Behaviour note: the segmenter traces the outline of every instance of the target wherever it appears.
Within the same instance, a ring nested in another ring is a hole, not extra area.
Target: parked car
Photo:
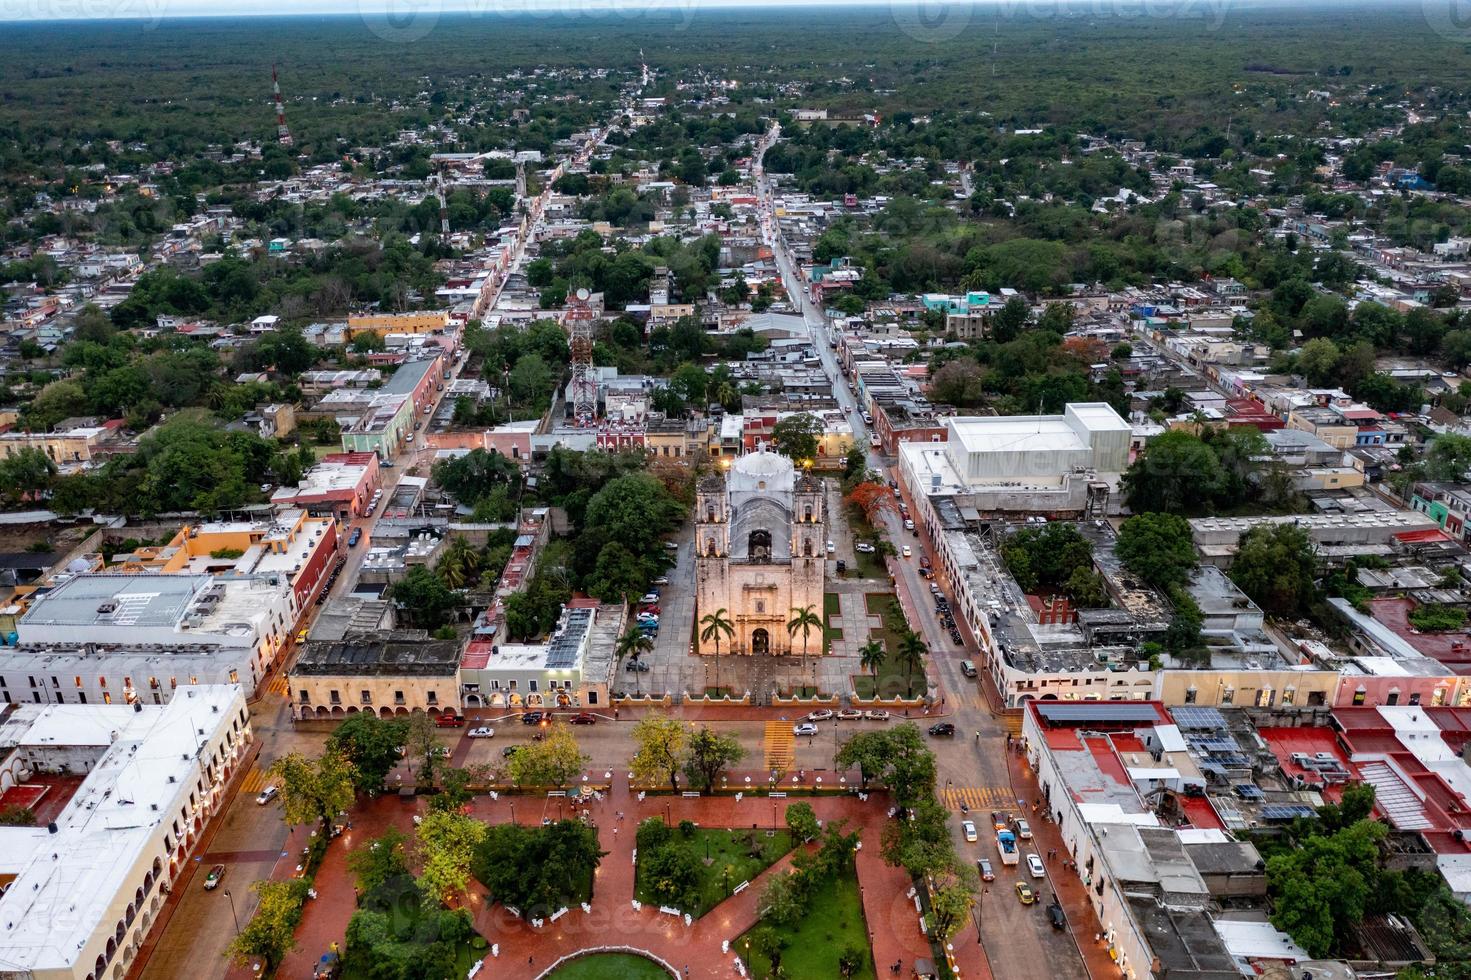
[[[654,579],[652,584],[656,586],[666,586],[670,584],[670,580],[666,576],[661,576]]]
[[[995,875],[993,867],[988,859],[980,857],[977,861],[977,868],[982,881],[989,882],[995,880]]]
[[[279,793],[278,788],[273,785],[267,785],[256,798],[257,805],[265,805],[272,801]]]
[[[835,553],[835,542],[828,540],[826,543],[826,550],[827,554],[831,555]]]
[[[648,664],[638,660],[630,659],[625,663],[625,670],[631,672],[647,672],[650,668]]]
[[[855,550],[860,553],[875,553],[875,546],[867,542],[859,542],[855,544]]]
[[[592,725],[596,723],[596,718],[592,713],[586,712],[582,712],[575,715],[569,719],[570,724],[579,725]]]
[[[914,521],[911,519],[904,519],[904,529],[910,531],[915,531],[915,526]]]
[[[793,734],[797,736],[815,736],[817,733],[817,726],[809,722],[803,722],[794,726],[793,730]]]
[[[532,725],[541,723],[545,714],[541,711],[529,711],[522,714],[522,723],[526,725]]]
[[[436,719],[436,726],[442,728],[450,728],[463,727],[465,724],[465,718],[461,715],[449,713],[439,715]]]
[[[1053,928],[1059,930],[1065,929],[1067,925],[1066,917],[1063,909],[1055,900],[1047,909],[1049,920]]]
[[[820,721],[831,720],[834,716],[834,712],[830,709],[818,709],[811,712],[807,715],[807,720],[815,722]]]
[[[354,527],[350,533],[347,541],[348,547],[355,547],[359,542],[362,536],[362,531],[361,527]]]
[[[932,736],[954,736],[956,729],[952,723],[942,722],[931,726],[928,730],[928,734]]]
[[[869,709],[864,712],[864,716],[867,720],[882,721],[887,721],[891,715],[886,709]]]
[[[964,820],[961,825],[965,840],[968,842],[976,842],[978,839],[978,834],[976,826],[974,822],[969,820]]]
[[[1036,896],[1032,888],[1025,881],[1018,881],[1015,885],[1016,893],[1021,904],[1026,905],[1032,905],[1036,900]]]
[[[477,727],[467,731],[467,737],[474,739],[485,738],[490,738],[494,736],[494,729],[489,727]]]
[[[213,890],[219,885],[226,872],[226,867],[222,864],[217,864],[211,868],[203,884],[204,890]]]
[[[303,643],[307,640],[309,630],[306,627],[301,629],[296,632],[296,641],[298,644]]]
[[[1035,853],[1028,853],[1027,858],[1027,864],[1029,872],[1033,878],[1042,878],[1046,876],[1045,867],[1039,856]]]
[[[1019,817],[1013,819],[1013,824],[1019,839],[1024,840],[1029,840],[1033,838],[1033,834],[1027,821]]]
[[[521,745],[507,745],[502,751],[503,758],[508,759],[512,757],[522,750],[525,746]]]
[[[640,604],[656,604],[659,600],[659,594],[651,592],[644,595],[640,600]]]
[[[858,709],[849,708],[838,711],[836,716],[839,720],[846,721],[860,720],[863,716],[863,712]]]
[[[960,663],[960,668],[964,676],[968,678],[973,678],[977,676],[977,670],[974,663],[969,660],[962,660]]]
[[[902,556],[905,558],[910,558],[912,553],[910,547],[906,545],[902,547]]]

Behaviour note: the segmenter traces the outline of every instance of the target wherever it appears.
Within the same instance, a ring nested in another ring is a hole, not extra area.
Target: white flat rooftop
[[[198,751],[232,723],[244,701],[239,686],[181,687],[172,701],[165,706],[81,705],[22,706],[15,712],[16,722],[29,719],[36,734],[63,739],[70,728],[91,739],[100,724],[117,735],[56,820],[56,834],[34,828],[0,828],[0,854],[20,857],[17,877],[0,902],[0,973],[68,969],[102,927],[119,890],[162,821],[177,819],[181,797],[185,803],[203,768]]]

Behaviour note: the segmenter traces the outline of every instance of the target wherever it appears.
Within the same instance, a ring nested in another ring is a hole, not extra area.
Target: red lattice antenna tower
[[[285,121],[284,110],[277,72],[277,67],[273,64],[272,71],[273,95],[276,112],[278,142],[285,147],[293,145],[293,139]]]
[[[588,302],[590,294],[586,288],[580,288],[569,302],[565,320],[570,335],[571,379],[569,386],[574,420],[578,424],[588,424],[595,420],[597,412],[597,384],[593,374],[593,334],[596,315]]]

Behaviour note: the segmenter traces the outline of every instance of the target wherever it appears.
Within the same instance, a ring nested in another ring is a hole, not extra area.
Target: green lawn
[[[902,625],[903,619],[896,597],[891,593],[865,593],[866,612],[882,619],[883,625],[869,630],[869,639],[878,639],[891,654],[880,668],[878,674],[878,692],[885,697],[902,696],[917,697],[927,693],[927,678],[922,664],[916,666],[908,681],[892,655],[898,645],[898,635],[889,627],[892,620]],[[862,698],[875,697],[873,675],[866,672],[853,680],[855,693]]]
[[[643,957],[620,953],[604,953],[581,957],[558,968],[549,976],[549,980],[668,980],[670,974],[657,964]]]
[[[840,616],[839,596],[834,593],[824,593],[824,618],[823,655],[829,655],[832,641],[843,639],[843,630],[839,627],[835,627],[831,624],[835,618]]]
[[[691,838],[684,838],[677,831],[669,846],[681,848],[695,856],[699,875],[697,885],[698,899],[694,908],[684,910],[698,918],[729,897],[730,891],[742,882],[752,879],[792,849],[790,834],[784,829],[769,838],[764,830],[697,829]],[[658,904],[642,882],[644,867],[642,852],[637,873],[640,877],[636,887],[636,895],[642,903]]]
[[[751,937],[760,930],[772,930],[782,944],[780,962],[785,978],[840,978],[839,957],[845,949],[856,946],[865,951],[865,966],[852,976],[857,980],[876,980],[856,876],[851,871],[822,885],[812,897],[807,915],[793,925],[778,927],[759,925],[736,941],[735,948],[748,968],[752,980],[765,980],[773,976],[771,961],[750,944]]]

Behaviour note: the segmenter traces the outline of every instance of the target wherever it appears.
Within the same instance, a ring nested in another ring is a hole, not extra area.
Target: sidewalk
[[[791,854],[767,869],[744,889],[687,927],[682,920],[651,907],[633,908],[635,829],[642,818],[661,817],[675,824],[687,818],[708,827],[782,827],[787,802],[808,802],[824,822],[845,818],[862,841],[857,866],[871,948],[880,967],[901,959],[906,965],[931,954],[910,898],[907,874],[882,862],[879,842],[889,803],[881,792],[865,802],[852,795],[792,798],[647,796],[640,802],[620,772],[603,800],[587,804],[606,854],[597,871],[590,913],[576,907],[536,928],[509,913],[503,906],[486,902],[483,887],[472,883],[467,902],[477,930],[498,952],[484,966],[504,980],[534,980],[558,958],[580,949],[619,944],[642,949],[697,978],[737,977],[734,955],[721,949],[757,923],[757,902],[767,879],[790,866]],[[280,976],[309,975],[313,963],[334,941],[341,944],[355,905],[355,889],[347,861],[349,851],[393,825],[411,833],[413,814],[420,812],[424,801],[382,797],[355,808],[352,828],[330,848],[316,879],[319,898],[308,902],[297,935],[297,948],[282,962]],[[544,815],[553,818],[571,802],[532,796],[481,797],[471,802],[471,814],[489,823],[539,823]],[[963,977],[991,978],[971,931],[956,938]],[[232,967],[229,980],[249,980],[251,971]],[[294,872],[294,862],[283,859],[274,878]]]

